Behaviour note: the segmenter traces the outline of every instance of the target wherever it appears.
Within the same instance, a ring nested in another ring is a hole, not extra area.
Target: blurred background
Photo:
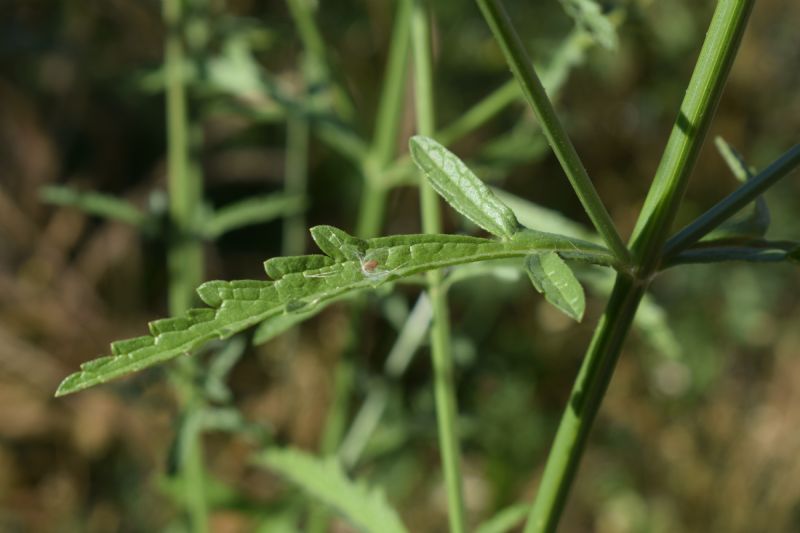
[[[182,503],[171,477],[181,411],[165,367],[60,399],[52,397],[59,382],[80,363],[108,352],[109,341],[146,334],[146,322],[167,315],[164,28],[160,1],[4,0],[0,23],[0,531],[182,531]],[[669,270],[653,284],[652,298],[626,344],[563,518],[561,532],[796,531],[800,529],[800,274],[795,265],[718,264]],[[549,74],[559,113],[623,236],[629,236],[685,90],[714,2],[633,0],[601,3],[618,33],[615,38],[578,25],[558,2],[506,2],[534,60]],[[293,330],[251,347],[252,333],[239,337],[239,356],[226,379],[227,394],[218,402],[242,415],[237,429],[210,428],[203,437],[211,494],[211,531],[304,530],[305,500],[276,476],[248,464],[252,453],[271,441],[317,452],[332,402],[336,369],[346,359],[352,369],[350,402],[342,411],[347,426],[369,391],[420,291],[411,285],[367,295],[354,315],[351,304],[335,304]],[[534,495],[549,445],[598,315],[603,311],[605,279],[587,271],[588,314],[576,325],[543,302],[523,275],[471,277],[450,289],[459,400],[462,422],[465,490],[471,524]],[[301,115],[335,107],[338,95],[325,86],[318,94],[294,16],[284,1],[208,0],[190,2],[185,33],[195,65],[188,79],[194,159],[209,209],[286,190],[288,108]],[[761,0],[757,4],[709,137],[722,136],[757,169],[765,166],[798,140],[800,130],[800,3],[791,0]],[[403,375],[390,382],[386,411],[353,470],[354,476],[382,486],[412,532],[445,531],[447,507],[439,467],[428,348],[423,344]],[[286,205],[271,218],[206,237],[204,279],[264,279],[262,261],[286,253],[317,251],[308,238],[295,233],[290,244],[285,227],[333,224],[355,234],[364,182],[363,171],[325,133],[326,118],[308,118],[307,191],[300,191],[303,211]],[[484,180],[577,222],[589,223],[520,97],[450,145]],[[326,73],[345,92],[352,108],[336,115],[347,131],[370,142],[376,116],[395,14],[394,2],[360,1],[319,2],[315,13],[330,71]],[[435,85],[438,125],[454,124],[468,109],[509,80],[508,69],[475,4],[434,2]],[[401,162],[390,173],[397,184],[387,196],[382,234],[419,232],[418,200],[412,174],[401,164],[414,127],[411,71],[395,151]],[[738,185],[711,142],[706,142],[677,224],[683,225]],[[765,196],[773,218],[768,237],[800,240],[800,174],[791,175]],[[76,208],[67,191],[92,191],[125,200],[150,221],[140,226]],[[444,209],[448,232],[475,232],[452,210]],[[347,524],[333,520],[331,531],[349,531]],[[566,45],[579,29],[583,40]],[[303,114],[317,96],[323,103]]]

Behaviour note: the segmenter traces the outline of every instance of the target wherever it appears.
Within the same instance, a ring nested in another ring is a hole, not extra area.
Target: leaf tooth
[[[209,308],[194,308],[189,310],[186,314],[189,319],[194,324],[198,324],[212,320],[216,317],[216,310]]]
[[[154,337],[147,335],[138,337],[116,341],[111,344],[111,350],[113,355],[117,356],[129,353],[154,344]]]
[[[173,318],[166,318],[153,321],[148,324],[149,329],[152,335],[157,337],[161,334],[185,330],[193,324],[190,319],[186,317],[175,317]]]
[[[285,275],[292,273],[298,273],[310,270],[314,270],[335,264],[329,256],[318,254],[308,255],[272,258],[264,262],[265,270],[268,276],[274,280],[279,280]]]
[[[222,291],[227,286],[228,282],[216,280],[203,283],[196,291],[198,295],[203,302],[211,307],[216,308],[222,304],[223,299]]]
[[[113,356],[104,356],[82,363],[80,366],[81,371],[88,372],[92,372],[105,365],[111,361],[116,358]]]

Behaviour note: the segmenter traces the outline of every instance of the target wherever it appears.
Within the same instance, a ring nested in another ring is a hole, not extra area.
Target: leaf
[[[538,230],[577,238],[595,242],[600,242],[599,236],[583,225],[567,217],[556,210],[550,209],[500,189],[492,188],[498,197],[511,208],[522,225],[529,228],[534,228]]]
[[[474,533],[505,533],[513,528],[520,523],[527,515],[530,512],[531,504],[522,503],[524,504],[515,504],[500,511],[492,517],[478,526]]]
[[[334,457],[321,459],[294,449],[276,449],[264,452],[257,457],[255,462],[275,471],[288,480],[297,485],[313,497],[336,511],[361,531],[376,533],[403,533],[407,531],[394,509],[388,504],[382,491],[368,488],[364,483],[355,482],[347,478],[338,460]]]
[[[455,209],[486,231],[503,238],[509,238],[517,232],[520,226],[512,210],[496,197],[486,185],[457,157],[433,139],[421,136],[415,136],[410,139],[411,157],[438,193]]]
[[[304,314],[307,319],[317,308],[354,292],[377,287],[381,284],[429,270],[474,262],[523,256],[543,251],[559,251],[564,257],[595,264],[616,265],[616,259],[602,246],[562,236],[528,230],[519,231],[510,241],[451,235],[402,235],[361,240],[331,226],[318,226],[311,229],[312,236],[331,260],[303,257],[270,263],[281,277],[272,281],[246,280],[205,282],[197,291],[202,301],[210,307],[190,310],[182,316],[150,322],[150,335],[114,342],[111,346],[112,355],[84,363],[79,371],[67,377],[58,388],[56,396],[72,393],[169,360],[181,355],[187,355],[210,340],[226,338],[240,331],[288,312]],[[293,268],[325,265],[299,272]]]
[[[93,192],[83,192],[70,187],[54,186],[47,186],[40,189],[40,196],[43,201],[48,203],[76,208],[86,213],[108,219],[115,220],[131,225],[147,233],[151,233],[154,229],[154,222],[148,215],[132,204],[127,201],[114,196]]]
[[[594,0],[560,0],[563,7],[566,13],[575,20],[576,24],[592,35],[595,40],[607,49],[615,49],[618,45],[618,41],[614,24],[609,19],[603,12],[602,7]]]
[[[279,280],[286,274],[318,269],[332,265],[336,261],[325,255],[305,255],[301,256],[277,257],[265,261],[264,265],[267,275],[274,280]]]
[[[277,218],[301,212],[305,207],[305,200],[302,196],[279,193],[263,196],[252,197],[223,207],[215,211],[202,228],[202,233],[207,237],[213,239],[218,237],[227,232],[246,226],[267,222]]]
[[[579,322],[582,320],[585,309],[585,297],[583,289],[572,271],[555,251],[529,255],[526,259],[526,269],[533,284],[537,291],[543,294],[548,301],[571,318]]]
[[[759,195],[743,212],[725,222],[705,236],[702,241],[713,240],[730,237],[746,237],[759,238],[765,236],[771,221],[769,210],[763,195]],[[742,156],[721,137],[715,137],[715,145],[731,171],[739,181],[744,182],[753,178],[755,174],[754,169],[747,166]]]

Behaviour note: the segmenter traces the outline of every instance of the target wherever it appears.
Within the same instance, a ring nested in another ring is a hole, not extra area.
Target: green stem
[[[339,69],[331,68],[327,52],[327,48],[314,18],[313,7],[316,3],[309,0],[287,0],[287,4],[303,44],[304,49],[311,64],[313,71],[312,75],[329,86],[333,93],[333,103],[340,115],[349,122],[354,116],[354,107],[343,87],[342,83],[334,79],[334,73],[339,72]]]
[[[434,377],[434,391],[436,404],[440,446],[446,486],[450,529],[451,533],[461,533],[465,531],[466,525],[460,458],[457,410],[450,339],[449,313],[445,292],[443,288],[441,270],[427,272],[428,290],[433,311],[433,320],[431,330],[431,349]],[[414,55],[414,64],[417,130],[420,135],[432,136],[435,131],[435,113],[433,92],[429,18],[423,0],[415,0],[412,18],[412,47]],[[423,232],[428,233],[441,233],[441,216],[438,196],[428,182],[423,179],[420,184]]]
[[[740,40],[753,0],[721,0],[717,7],[681,109],[681,117],[688,117],[693,127],[685,131],[685,123],[679,118],[664,154],[657,176],[637,225],[640,229],[633,240],[636,244],[637,278],[619,274],[605,312],[600,321],[571,394],[570,403],[562,418],[526,528],[525,533],[552,531],[556,528],[584,449],[587,438],[611,377],[626,335],[639,303],[648,285],[653,266],[658,264],[663,240],[656,245],[649,244],[642,235],[657,240],[668,231],[685,188],[685,181],[708,126]]]
[[[464,113],[456,120],[435,134],[435,138],[444,145],[448,145],[452,143],[478,128],[516,100],[520,94],[516,82],[512,79],[495,90]]]
[[[563,415],[542,477],[537,495],[525,528],[525,533],[546,532],[555,530],[582,455],[593,422],[606,391],[622,346],[646,287],[623,274],[619,274],[605,311],[597,327],[570,396],[569,404]]]
[[[594,225],[609,247],[622,262],[629,263],[629,253],[611,218],[588,175],[573,145],[556,114],[529,57],[504,8],[499,0],[477,0],[480,8],[503,52],[509,65],[527,100],[536,114],[542,129],[584,208]]]
[[[289,116],[287,122],[287,147],[284,189],[288,196],[305,197],[307,190],[307,184],[309,129],[308,121],[304,117],[294,116]],[[294,214],[284,218],[283,241],[283,256],[300,255],[304,253],[307,231],[304,211],[300,210]]]
[[[791,148],[764,170],[747,181],[737,189],[712,207],[668,240],[664,248],[663,255],[665,260],[679,253],[698,241],[744,207],[757,198],[777,182],[795,169],[800,165],[800,144]]]
[[[730,69],[746,26],[747,20],[755,0],[719,0],[678,115],[631,238],[631,247],[642,276],[648,276],[657,269],[661,256],[661,251],[688,183],[689,177],[701,148],[721,95]]]
[[[184,69],[186,57],[182,36],[183,25],[182,0],[163,0],[163,17],[167,32],[165,46],[166,103],[167,125],[167,153],[169,209],[172,230],[168,245],[169,306],[171,315],[180,315],[192,306],[195,288],[202,282],[204,261],[202,244],[196,236],[195,226],[202,193],[199,171],[191,162],[192,132],[188,115]],[[192,531],[202,533],[208,530],[208,514],[205,492],[202,441],[199,431],[191,431],[183,445],[179,468],[185,490]],[[202,401],[193,387],[194,361],[186,358],[179,381],[185,416],[192,420],[198,410],[202,408]]]

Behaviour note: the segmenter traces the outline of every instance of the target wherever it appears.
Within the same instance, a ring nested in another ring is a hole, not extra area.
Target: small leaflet
[[[585,296],[583,288],[570,268],[556,252],[546,252],[527,256],[525,263],[526,269],[536,290],[544,295],[546,300],[571,318],[579,322],[582,320],[585,309]]]
[[[485,230],[501,238],[511,238],[521,227],[512,210],[505,204],[455,155],[433,139],[421,136],[415,136],[410,139],[411,157],[436,191],[457,211]]]

